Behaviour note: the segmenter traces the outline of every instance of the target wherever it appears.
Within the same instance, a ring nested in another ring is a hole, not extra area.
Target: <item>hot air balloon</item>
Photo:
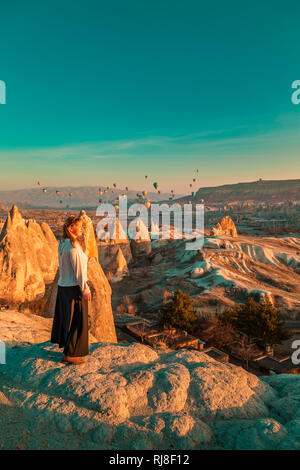
[[[60,191],[58,190],[56,190],[56,195],[60,195]]]
[[[110,188],[110,186],[107,186],[107,190],[111,189]]]
[[[148,175],[145,175],[145,179],[149,178],[148,177]]]
[[[43,190],[43,193],[46,193],[47,191],[47,189],[45,187]]]
[[[171,193],[174,193],[174,190],[172,188]]]
[[[146,202],[145,206],[148,208],[150,208],[151,204],[150,202]]]
[[[117,205],[114,206],[115,208],[117,212],[119,210],[119,206]]]
[[[126,186],[125,190],[128,191],[128,187]]]
[[[192,184],[190,184],[190,187],[192,187]]]
[[[142,193],[143,196],[145,197],[147,195],[147,191],[144,190]]]
[[[156,190],[158,187],[158,183],[156,182],[154,182],[153,185]]]
[[[115,183],[113,185],[116,189],[116,183]]]
[[[73,195],[70,191],[69,196],[69,197],[73,197]]]
[[[103,191],[101,189],[99,192],[100,197],[101,196],[103,195]]]
[[[196,172],[199,173],[199,169],[197,169]]]
[[[193,182],[197,181],[195,180],[197,179],[193,178]]]
[[[40,187],[41,184],[39,180],[37,183],[37,185],[39,185]]]

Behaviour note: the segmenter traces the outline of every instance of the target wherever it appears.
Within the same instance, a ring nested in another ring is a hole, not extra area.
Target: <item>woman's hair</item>
[[[69,239],[73,247],[76,240],[76,238],[73,234],[69,229],[70,226],[79,222],[82,222],[82,220],[80,216],[71,216],[67,218],[63,226],[63,241],[66,241],[64,240]]]

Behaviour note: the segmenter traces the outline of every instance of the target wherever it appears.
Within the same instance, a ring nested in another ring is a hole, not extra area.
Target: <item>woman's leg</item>
[[[80,292],[79,290],[78,294],[72,302],[71,311],[70,327],[65,346],[64,351],[64,356],[75,357],[81,357],[85,356],[89,354],[88,333],[88,302],[81,298]]]
[[[59,349],[65,346],[67,336],[69,328],[70,320],[70,313],[71,301],[69,293],[68,288],[58,286],[53,322],[50,341],[59,345]]]

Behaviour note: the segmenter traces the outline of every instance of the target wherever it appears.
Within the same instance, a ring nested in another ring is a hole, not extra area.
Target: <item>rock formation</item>
[[[229,216],[224,216],[226,217],[223,217],[220,223],[217,223],[216,227],[212,228],[211,236],[215,236],[226,235],[232,237],[236,237],[238,236],[235,224]]]
[[[104,268],[111,263],[117,254],[120,248],[125,258],[128,265],[132,259],[132,255],[128,238],[117,216],[116,219],[114,219],[103,228],[105,229],[97,231],[98,246],[98,250],[99,262]]]
[[[159,449],[163,450],[192,449],[262,450],[299,449],[300,424],[299,395],[300,375],[278,375],[260,378],[230,363],[222,364],[202,352],[185,350],[174,351],[166,350],[162,354],[143,344],[93,344],[87,362],[79,367],[63,365],[60,361],[61,353],[55,345],[44,343],[22,348],[8,350],[6,364],[0,366],[0,448],[47,449],[105,449],[130,450]]]
[[[118,250],[114,257],[111,261],[106,267],[106,271],[111,273],[113,277],[112,281],[116,281],[120,280],[125,276],[129,274],[129,272],[126,260],[121,249],[119,247]]]
[[[16,205],[14,205],[8,215],[0,235],[0,298],[10,303],[20,303],[33,301],[38,297],[42,297],[45,292],[45,284],[53,280],[56,273],[58,264],[57,251],[57,242],[49,226],[45,222],[41,225],[32,220],[25,222],[20,213]]]
[[[141,219],[139,218],[136,223],[136,232],[132,239],[130,244],[132,252],[134,258],[147,255],[151,253],[152,249],[150,236],[147,228]]]
[[[91,258],[95,257],[98,261],[98,249],[95,237],[94,229],[92,221],[86,214],[85,210],[81,210],[80,215],[82,222],[83,233],[84,235],[81,240],[81,244],[84,251],[90,259]]]

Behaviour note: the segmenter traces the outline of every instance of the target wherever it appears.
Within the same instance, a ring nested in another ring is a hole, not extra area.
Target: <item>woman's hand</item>
[[[83,299],[88,300],[86,301],[91,301],[91,293],[85,293],[87,294],[83,294]]]

